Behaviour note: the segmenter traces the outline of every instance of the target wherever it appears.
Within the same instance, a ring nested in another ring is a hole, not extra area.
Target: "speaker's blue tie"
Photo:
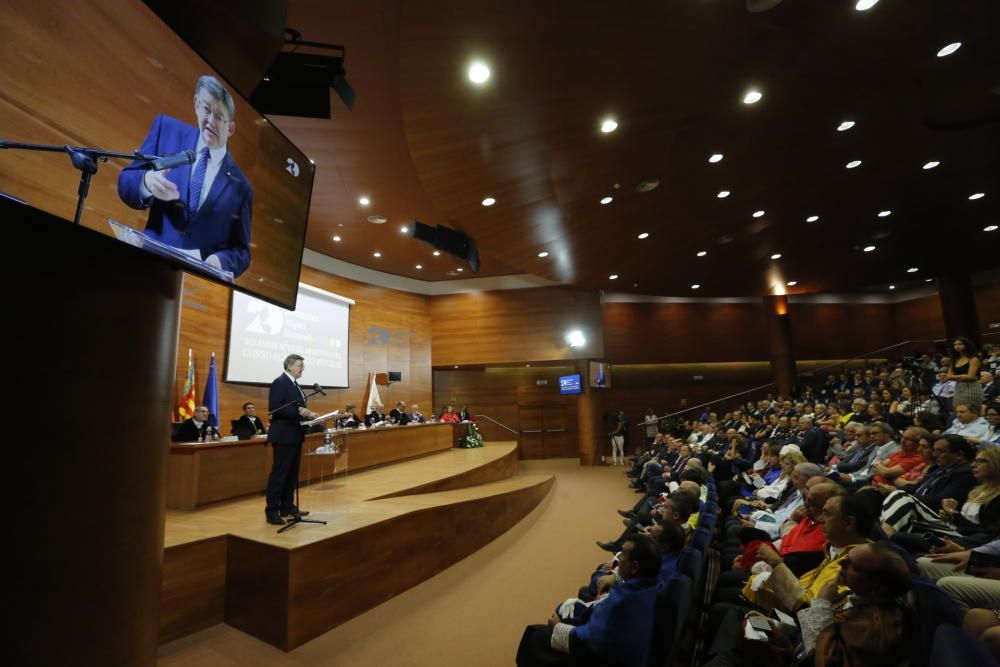
[[[201,194],[210,157],[210,152],[208,146],[202,149],[196,168],[191,179],[189,191],[188,206],[191,216],[195,213],[199,207]]]

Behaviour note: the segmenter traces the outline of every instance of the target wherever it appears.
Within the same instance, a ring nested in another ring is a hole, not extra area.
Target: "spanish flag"
[[[188,369],[183,392],[177,409],[178,421],[182,421],[189,418],[193,417],[196,406],[196,390],[195,369],[191,349],[189,349],[188,360]]]

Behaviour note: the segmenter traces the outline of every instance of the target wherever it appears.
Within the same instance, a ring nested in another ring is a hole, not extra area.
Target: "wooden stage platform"
[[[516,443],[491,443],[480,449],[455,449],[341,477],[302,489],[300,506],[328,525],[303,524],[280,534],[264,521],[263,496],[232,501],[191,511],[167,510],[165,530],[160,642],[169,641],[221,622],[288,651],[427,579],[470,554],[512,527],[543,499],[555,481],[551,475],[517,475],[518,453]]]

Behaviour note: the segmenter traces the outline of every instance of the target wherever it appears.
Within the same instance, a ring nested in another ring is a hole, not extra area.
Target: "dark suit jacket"
[[[238,277],[248,268],[251,259],[250,248],[253,189],[228,151],[204,202],[192,218],[187,207],[189,182],[193,165],[186,165],[169,170],[167,178],[177,185],[180,196],[178,201],[166,202],[153,198],[143,201],[139,189],[145,172],[141,169],[126,169],[119,174],[118,195],[124,203],[135,209],[151,208],[145,232],[153,238],[173,247],[199,250],[203,260],[213,254],[217,255],[223,268]],[[143,154],[166,155],[196,148],[199,132],[197,128],[169,116],[158,115],[140,149]]]
[[[237,421],[234,431],[235,434],[243,440],[254,435],[265,434],[267,429],[263,421],[258,417],[254,417],[252,421],[248,416],[244,414]]]
[[[192,418],[187,418],[180,426],[174,436],[173,442],[193,442],[197,441],[199,437],[204,437],[206,430],[209,426],[207,422],[203,423],[200,429],[194,422]]]
[[[825,464],[828,445],[827,434],[819,428],[814,427],[806,431],[803,437],[800,447],[803,454],[809,462],[815,463],[821,465]]]
[[[342,419],[341,424],[344,428],[358,428],[362,422],[361,418],[355,415],[348,415],[347,417]]]
[[[298,385],[291,380],[287,374],[283,373],[270,384],[268,400],[268,408],[271,413],[271,423],[268,435],[268,442],[276,446],[299,447],[304,439],[305,430],[300,424],[301,418],[298,412],[298,407],[307,407],[307,402]]]
[[[385,420],[385,414],[380,415],[374,409],[372,412],[365,416],[365,423],[367,427]]]
[[[954,466],[947,470],[935,469],[928,473],[913,492],[916,497],[929,507],[935,510],[941,510],[941,501],[946,498],[952,498],[958,501],[960,505],[964,503],[970,491],[976,486],[977,482],[973,475],[970,463],[965,462]]]
[[[392,422],[402,425],[408,424],[411,420],[409,414],[404,411],[400,411],[397,409],[393,409],[389,416]]]

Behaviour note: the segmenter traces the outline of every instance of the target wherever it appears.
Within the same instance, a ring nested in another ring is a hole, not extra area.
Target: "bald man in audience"
[[[190,418],[186,419],[177,430],[173,438],[173,442],[193,442],[201,440],[210,440],[214,429],[209,423],[209,411],[207,407],[202,405],[195,408],[194,415]]]

